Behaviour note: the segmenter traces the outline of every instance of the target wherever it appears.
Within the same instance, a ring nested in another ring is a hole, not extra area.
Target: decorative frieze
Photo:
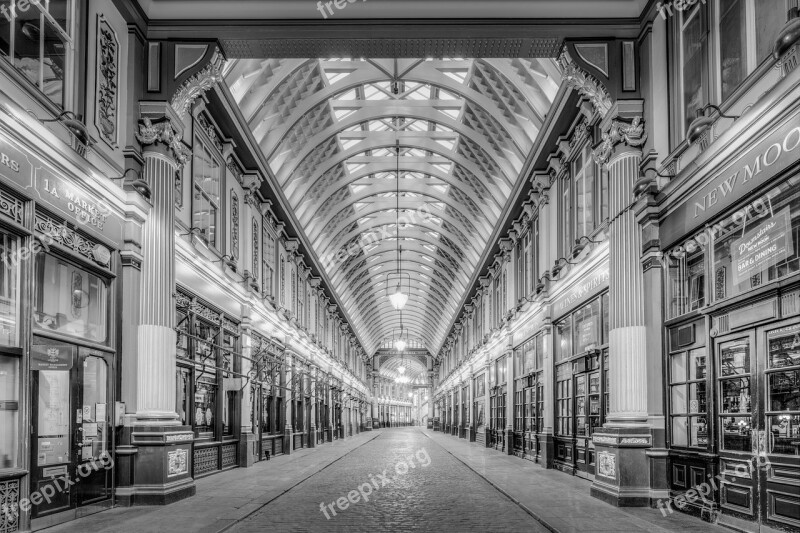
[[[218,47],[214,53],[209,63],[200,71],[184,82],[176,92],[171,101],[171,106],[180,118],[185,118],[194,102],[197,98],[222,80],[222,69],[225,59]]]

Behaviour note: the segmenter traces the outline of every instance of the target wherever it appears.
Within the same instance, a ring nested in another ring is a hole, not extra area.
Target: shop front
[[[520,457],[539,462],[544,443],[543,428],[544,388],[543,386],[544,344],[544,334],[538,331],[542,322],[537,319],[514,334],[514,373],[515,377],[513,454]]]
[[[238,466],[238,441],[240,432],[241,360],[239,323],[231,317],[183,289],[179,289],[176,301],[177,358],[176,381],[176,409],[181,425],[191,427],[194,434],[193,446],[192,475],[194,479]]]
[[[603,427],[609,406],[608,350],[609,324],[608,263],[604,263],[582,277],[582,281],[570,287],[566,293],[557,297],[552,304],[552,312],[554,316],[554,370],[555,382],[554,455],[553,466],[562,471],[588,479],[594,479],[596,463],[595,446],[592,439],[595,430]]]
[[[507,371],[506,355],[502,355],[491,362],[489,366],[489,387],[490,421],[488,433],[488,446],[500,450],[505,450],[506,442],[506,417],[507,385],[506,381]]]
[[[257,460],[266,460],[273,456],[283,454],[284,408],[284,360],[284,348],[280,342],[257,333],[253,333],[251,354],[252,372],[254,379],[250,381],[251,393],[251,416],[253,431],[256,435],[257,449]]]
[[[486,372],[480,372],[472,379],[473,395],[473,418],[472,425],[476,443],[481,446],[487,446],[487,430],[485,418],[486,394]]]
[[[120,323],[117,282],[120,264],[118,251],[122,241],[123,219],[108,206],[115,204],[91,186],[99,178],[73,174],[72,154],[64,155],[64,161],[52,161],[34,153],[11,131],[0,127],[0,255],[0,428],[0,506],[7,510],[0,518],[3,531],[16,531],[25,525],[28,512],[34,528],[45,527],[113,506],[114,474],[114,406],[118,398],[117,383],[118,364],[116,340]],[[34,499],[28,509],[20,509],[19,502],[41,493],[54,494],[48,500]]]
[[[661,222],[666,286],[666,349],[665,372],[668,377],[668,406],[669,478],[672,495],[681,494],[713,478],[713,506],[689,502],[684,511],[719,513],[719,522],[742,530],[783,531],[800,529],[800,295],[800,141],[800,109],[773,120],[769,133],[756,136],[723,168],[708,170],[702,183]]]

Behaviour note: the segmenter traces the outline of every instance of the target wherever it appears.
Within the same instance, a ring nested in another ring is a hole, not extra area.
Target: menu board
[[[794,252],[791,230],[791,217],[790,208],[787,207],[770,218],[765,220],[745,233],[741,238],[734,241],[731,245],[731,254],[733,266],[733,285],[737,286],[752,276],[760,273],[775,265],[784,261],[793,256]]]

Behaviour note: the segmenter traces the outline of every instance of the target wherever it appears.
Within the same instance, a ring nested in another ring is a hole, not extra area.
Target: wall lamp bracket
[[[80,117],[71,111],[64,111],[55,118],[51,119],[36,119],[43,123],[59,122],[83,145],[88,148],[98,142],[91,137],[87,128],[83,123]]]
[[[130,186],[137,192],[142,195],[145,199],[150,200],[152,193],[151,189],[147,182],[143,178],[142,180],[141,172],[131,168],[127,168],[121,176],[109,178],[113,181],[122,180],[125,184],[127,173],[134,172],[136,178],[129,182]]]
[[[706,116],[705,113],[708,109],[713,109],[720,118],[726,118],[736,120],[741,116],[733,116],[724,114],[718,106],[713,104],[708,104],[697,110],[697,116],[690,124],[687,130],[686,137],[688,144],[692,145],[702,138],[715,122],[717,118]]]
[[[218,261],[213,261],[213,263],[220,263],[224,262],[225,265],[235,271],[236,271],[237,265],[236,258],[230,255],[226,254],[221,257]]]

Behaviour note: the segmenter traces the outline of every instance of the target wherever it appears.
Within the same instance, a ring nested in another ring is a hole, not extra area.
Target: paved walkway
[[[47,533],[77,532],[118,533],[182,532],[213,533],[227,531],[239,533],[305,531],[389,532],[422,531],[451,532],[599,532],[603,531],[663,533],[670,531],[731,532],[680,512],[664,517],[657,509],[617,508],[589,496],[589,482],[450,436],[418,428],[396,428],[363,433],[356,437],[274,458],[247,469],[236,469],[198,480],[196,496],[168,506],[116,508],[43,531]]]
[[[438,445],[427,438],[416,428],[401,428],[383,431],[380,436],[294,488],[232,528],[234,533],[257,533],[267,531],[292,532],[437,532],[447,533],[478,532],[509,532],[548,533],[547,529],[521,508]]]
[[[245,469],[235,469],[200,479],[196,483],[197,491],[195,496],[166,506],[119,507],[98,513],[58,526],[41,530],[47,533],[215,533],[225,530],[289,490],[305,479],[316,474],[387,430],[360,433],[353,437],[324,444],[312,449],[295,450],[289,455],[278,456]]]
[[[732,533],[729,529],[711,524],[684,513],[677,512],[663,516],[659,510],[647,508],[618,508],[590,496],[590,482],[552,469],[545,469],[535,463],[494,450],[485,448],[458,438],[429,430],[422,430],[432,441],[445,448],[450,454],[510,497],[551,530],[559,533],[612,532],[647,532],[654,533],[700,531],[709,532]]]

